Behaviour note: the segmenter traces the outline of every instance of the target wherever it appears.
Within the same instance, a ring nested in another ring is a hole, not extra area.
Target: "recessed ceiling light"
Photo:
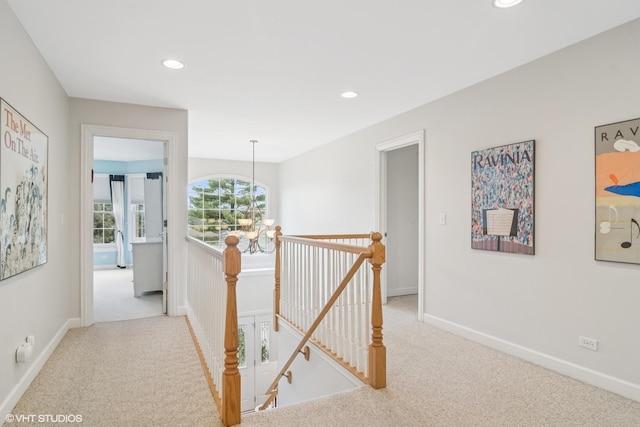
[[[358,96],[358,93],[356,92],[351,91],[347,91],[345,92],[344,92],[340,95],[344,98],[354,98]]]
[[[173,59],[166,59],[162,61],[162,64],[166,67],[172,69],[181,69],[185,67],[185,65],[181,62],[177,60]]]
[[[514,6],[522,2],[522,0],[494,0],[494,5],[497,7],[502,8],[506,8]]]

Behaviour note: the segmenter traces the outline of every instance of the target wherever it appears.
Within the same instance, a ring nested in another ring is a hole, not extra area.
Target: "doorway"
[[[424,313],[424,255],[425,239],[424,232],[425,216],[424,187],[424,132],[420,131],[376,145],[376,165],[377,225],[385,237],[384,241],[387,246],[387,263],[383,269],[382,282],[383,304],[390,297],[417,293],[417,318],[422,321]]]
[[[387,152],[387,178],[386,182],[387,194],[387,226],[385,232],[386,236],[387,258],[386,266],[387,270],[387,297],[391,297],[414,294],[418,294],[418,150],[418,146],[414,144],[392,150]]]
[[[253,411],[259,405],[266,401],[268,395],[264,395],[277,373],[277,347],[272,339],[273,327],[273,313],[251,316],[239,316],[238,320],[239,338],[239,368],[241,376],[241,412]]]
[[[80,244],[81,258],[81,325],[88,326],[94,323],[94,246],[93,207],[94,149],[94,139],[99,138],[117,138],[135,140],[153,141],[160,146],[163,153],[161,162],[162,166],[163,201],[162,206],[163,213],[161,227],[162,231],[160,263],[163,267],[159,275],[162,282],[160,289],[165,310],[168,315],[175,315],[177,311],[177,291],[173,293],[173,284],[177,282],[176,278],[175,257],[171,256],[173,250],[168,238],[171,233],[175,233],[175,225],[169,226],[171,218],[177,215],[174,208],[170,207],[166,200],[173,200],[177,191],[173,182],[168,178],[176,166],[176,152],[177,134],[170,132],[88,125],[81,125],[81,160],[81,240]]]
[[[162,277],[166,267],[162,255],[163,229],[162,224],[164,215],[162,178],[164,174],[165,143],[159,141],[95,136],[93,143],[93,233],[94,255],[93,260],[94,322],[124,320],[161,315],[166,312]],[[114,186],[121,186],[116,192]]]

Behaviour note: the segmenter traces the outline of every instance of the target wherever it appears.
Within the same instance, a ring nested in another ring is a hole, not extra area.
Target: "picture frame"
[[[640,264],[640,118],[597,126],[594,129],[595,175],[595,260],[625,263]]]
[[[535,255],[534,238],[534,202],[535,140],[521,142],[471,152],[471,207],[471,247],[475,249],[531,255]]]
[[[47,259],[48,197],[48,137],[39,129],[5,100],[0,97],[0,133],[2,140],[0,146],[0,280],[4,280],[46,263]]]

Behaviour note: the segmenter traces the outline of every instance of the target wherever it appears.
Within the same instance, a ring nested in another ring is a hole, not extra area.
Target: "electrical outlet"
[[[593,351],[597,351],[598,349],[598,341],[594,339],[582,336],[579,336],[579,343],[578,341],[579,346]]]

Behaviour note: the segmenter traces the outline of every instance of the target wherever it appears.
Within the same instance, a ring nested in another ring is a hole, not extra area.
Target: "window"
[[[109,203],[94,203],[93,224],[93,244],[113,244],[115,241],[115,219],[113,213],[112,205]]]
[[[129,240],[136,241],[144,241],[146,235],[145,222],[145,204],[130,204],[130,211],[132,219],[132,229],[133,233]]]
[[[262,364],[270,362],[270,321],[261,321],[260,324],[260,330],[261,352],[261,362]]]
[[[204,180],[191,184],[188,193],[188,232],[190,236],[203,241],[214,246],[221,246],[228,231],[239,229],[238,218],[242,218],[250,203],[251,197],[251,183],[241,179],[224,177],[213,179]],[[267,192],[265,187],[255,185],[255,192],[257,205],[266,216],[267,210],[266,198]]]
[[[109,178],[109,174],[95,174],[93,185],[93,243],[97,245],[113,245],[115,242],[115,219],[111,202]]]
[[[127,175],[128,193],[128,239],[129,243],[142,242],[146,242],[145,209],[145,191],[144,193],[145,174],[132,174]]]
[[[237,355],[238,359],[238,368],[244,368],[247,366],[246,361],[246,349],[245,332],[246,324],[241,324],[238,329],[238,351]]]

